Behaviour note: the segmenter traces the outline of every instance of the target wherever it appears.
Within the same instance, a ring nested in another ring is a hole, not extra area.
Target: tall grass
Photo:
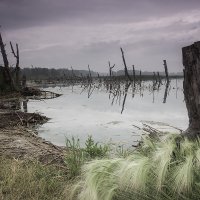
[[[109,145],[102,145],[95,143],[91,136],[89,136],[85,144],[86,144],[84,148],[80,148],[79,140],[73,137],[71,140],[67,140],[67,147],[69,148],[66,154],[65,159],[66,167],[59,168],[59,166],[46,166],[36,161],[25,161],[14,159],[9,159],[4,157],[0,157],[0,199],[7,200],[20,200],[24,199],[31,200],[61,200],[68,199],[68,196],[70,196],[69,187],[74,179],[79,173],[81,168],[84,163],[89,161],[94,158],[100,158],[104,157],[108,154],[109,150]]]
[[[67,194],[65,193],[66,187],[69,183],[66,177],[65,173],[57,168],[50,166],[43,166],[42,164],[35,162],[22,161],[14,159],[11,159],[0,157],[0,199],[7,200],[23,200],[21,199],[28,200],[38,200],[42,199],[49,200],[62,200],[66,199]]]
[[[145,138],[143,144],[129,156],[109,159],[94,160],[88,163],[83,166],[81,179],[74,185],[74,189],[72,193],[72,199],[85,200],[130,200],[135,199],[139,200],[156,199],[169,200],[190,199],[200,199],[200,146],[199,141],[190,142],[186,139],[179,138],[177,135],[171,135],[168,137],[156,140],[152,140],[151,138]]]
[[[69,169],[68,174],[69,178],[72,178],[76,176],[80,173],[80,170],[82,166],[85,161],[85,153],[80,146],[80,141],[74,137],[73,136],[71,140],[69,139],[66,140],[66,146],[68,150],[67,155],[65,157],[64,161],[68,167]]]

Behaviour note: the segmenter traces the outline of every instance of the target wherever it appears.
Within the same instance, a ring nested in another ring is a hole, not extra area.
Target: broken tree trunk
[[[74,74],[74,72],[73,67],[71,65],[71,73],[73,78],[77,76]]]
[[[90,66],[88,64],[88,70],[90,79],[92,80],[91,69],[90,71]]]
[[[133,80],[135,83],[136,79],[135,68],[133,64],[132,66],[133,72]]]
[[[184,71],[184,83],[183,81],[184,94],[186,105],[188,111],[189,121],[189,126],[187,130],[182,134],[190,138],[194,138],[198,136],[200,136],[200,41],[198,41],[191,45],[186,47],[182,48],[183,59]]]
[[[128,71],[125,59],[123,50],[124,49],[120,48],[121,49],[122,57],[124,65],[125,69],[124,67],[125,75],[126,76],[127,76],[130,82],[131,81],[132,83],[132,80],[128,72]]]
[[[155,82],[156,85],[158,81],[158,80],[156,76],[156,74],[157,73],[153,72],[153,79]]]
[[[160,84],[162,81],[160,75],[159,71],[158,73],[157,71],[157,76]]]
[[[0,32],[0,48],[4,64],[4,72],[5,70],[4,76],[6,77],[4,77],[8,85],[10,85],[10,89],[12,90],[16,90],[15,89],[14,83],[10,72],[9,64],[6,52],[4,42],[3,44],[3,40]]]
[[[10,45],[13,56],[16,58],[16,65],[15,69],[16,75],[16,85],[19,90],[20,85],[20,81],[19,77],[20,73],[19,60],[19,51],[18,44],[16,44],[16,52],[15,52],[12,44],[10,41]]]
[[[168,69],[166,60],[163,60],[164,64],[165,73],[167,81],[168,83],[169,81]]]
[[[109,62],[109,74],[111,78],[112,74],[112,69],[115,67],[115,63],[112,67],[109,60],[108,64]]]

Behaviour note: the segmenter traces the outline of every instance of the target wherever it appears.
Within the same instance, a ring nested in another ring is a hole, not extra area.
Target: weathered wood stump
[[[199,41],[189,46],[185,47],[182,48],[183,61],[184,71],[184,83],[183,81],[184,94],[186,105],[188,111],[189,121],[189,125],[188,129],[184,132],[183,131],[183,135],[188,137],[191,138],[195,138],[200,136],[200,41]]]

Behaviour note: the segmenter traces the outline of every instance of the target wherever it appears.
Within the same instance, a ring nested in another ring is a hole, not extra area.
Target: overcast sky
[[[87,65],[90,64],[92,70],[103,72],[108,72],[108,61],[116,65],[115,70],[123,69],[123,66],[120,51],[120,47],[124,48],[125,55],[129,69],[134,64],[136,69],[140,69],[143,71],[163,71],[163,59],[167,60],[170,72],[182,71],[182,61],[181,48],[194,42],[200,39],[200,0],[28,0],[0,0],[0,18],[1,32],[5,43],[12,41],[19,44],[20,50],[20,63],[22,67],[31,67],[31,65],[38,67],[70,68],[72,65],[74,69],[87,69]],[[10,64],[14,64],[8,43],[6,47],[10,60]],[[0,64],[3,62],[0,57]]]

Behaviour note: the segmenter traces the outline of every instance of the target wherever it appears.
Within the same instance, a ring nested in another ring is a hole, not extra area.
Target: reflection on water
[[[52,87],[48,87],[48,90],[57,93],[62,93],[63,95],[58,98],[37,102],[31,99],[28,104],[28,112],[41,112],[52,119],[50,121],[39,128],[39,134],[48,140],[58,145],[65,145],[65,138],[75,135],[83,141],[87,138],[87,135],[92,135],[96,141],[104,142],[110,140],[116,143],[134,144],[141,139],[141,133],[138,134],[138,130],[132,125],[141,126],[141,122],[145,121],[150,123],[154,123],[154,127],[158,127],[164,130],[169,129],[168,124],[183,129],[187,128],[188,122],[186,107],[183,99],[182,80],[172,80],[170,84],[153,81],[140,82],[136,84],[127,82],[117,82],[110,84],[107,82],[103,82],[75,85],[61,85]]]

